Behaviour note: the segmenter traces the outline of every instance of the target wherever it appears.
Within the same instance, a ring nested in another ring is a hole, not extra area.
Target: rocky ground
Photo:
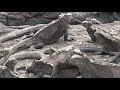
[[[50,45],[46,45],[41,49],[36,49],[36,51],[39,51],[41,53],[42,57],[49,57],[49,55],[45,54],[44,55],[44,51],[50,48],[52,48],[56,50],[56,51],[67,50],[71,49],[72,48],[89,47],[102,47],[97,43],[92,43],[90,37],[89,37],[87,32],[85,28],[80,24],[76,24],[78,25],[69,25],[69,37],[71,37],[75,40],[64,42],[63,37],[56,43]],[[15,75],[19,78],[32,78],[37,77],[32,73],[28,73],[26,72],[26,68],[30,66],[35,60],[31,59],[25,59],[23,60],[18,60],[16,65],[13,71]],[[109,63],[112,57],[113,56],[105,55],[98,55],[95,53],[86,53],[90,59],[91,61],[91,62],[100,64],[104,65],[113,66],[120,66],[120,63],[117,64]],[[119,34],[120,22],[120,21],[116,21],[109,23],[110,22],[101,24],[100,25],[96,24],[93,25],[93,28],[96,28],[98,30],[105,29],[112,32],[116,34]],[[1,43],[1,49],[5,48],[9,48],[8,49],[15,44],[22,40],[23,40],[24,36],[20,38],[19,38],[4,42],[5,43]],[[14,29],[8,26],[4,26],[2,23],[0,26],[0,33],[1,37],[6,33],[12,32],[12,31],[16,30],[20,31],[22,29]],[[29,49],[25,49],[27,50],[31,50],[30,47]],[[30,25],[26,26],[26,27],[30,27],[28,26]]]

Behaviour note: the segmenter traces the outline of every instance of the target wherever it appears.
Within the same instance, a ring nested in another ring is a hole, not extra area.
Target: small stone
[[[51,76],[49,75],[44,75],[41,77],[46,78],[51,78]]]
[[[32,37],[34,35],[26,35],[25,34],[24,39]]]
[[[22,66],[16,69],[17,70],[25,70],[26,68],[26,66]]]
[[[46,50],[45,49],[44,54],[47,54],[52,55],[55,51],[55,50],[51,48]]]
[[[74,40],[74,38],[72,37],[68,38],[67,41],[69,41],[69,42]]]
[[[34,46],[35,49],[40,49],[44,47],[44,44],[42,43],[40,43]]]
[[[38,78],[32,73],[28,73],[27,76],[28,74],[29,78]]]
[[[71,58],[72,59],[81,59],[82,57],[82,56],[74,54]]]
[[[81,76],[77,76],[76,78],[83,78]]]
[[[74,48],[73,53],[80,55],[84,55],[83,54],[80,50],[81,49],[75,49]]]
[[[30,77],[26,74],[24,73],[20,75],[19,78],[28,78]]]

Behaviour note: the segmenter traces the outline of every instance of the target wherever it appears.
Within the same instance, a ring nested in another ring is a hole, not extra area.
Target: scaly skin
[[[93,42],[96,42],[96,38],[94,34],[96,31],[96,30],[92,28],[92,23],[88,21],[84,21],[81,23],[83,27],[85,27],[88,33],[88,34]]]
[[[95,33],[96,38],[98,42],[102,45],[104,50],[108,52],[119,52],[120,50],[120,44],[119,43],[106,38],[105,36],[100,33]]]
[[[9,60],[17,60],[30,59],[36,59],[40,60],[41,58],[41,53],[37,51],[22,51],[24,52],[20,52],[10,56],[8,59]]]
[[[117,59],[118,59],[120,55],[119,51],[120,53],[120,43],[116,41],[114,41],[105,37],[103,34],[99,33],[95,33],[96,38],[99,44],[100,43],[102,46],[102,51],[110,55],[110,54],[115,55],[111,61],[109,62],[112,63],[116,63]],[[114,52],[115,52],[115,53],[114,54]],[[117,52],[118,52],[118,53],[117,54]]]
[[[37,26],[28,27],[21,30],[16,30],[14,31],[1,36],[0,39],[1,44],[2,43],[6,41],[18,38],[22,37],[22,36],[27,34],[34,33],[36,32],[44,26],[46,25],[35,25]]]
[[[111,66],[101,65],[93,63],[91,63],[89,59],[83,56],[80,57],[82,58],[76,58],[70,59],[70,63],[73,65],[77,66],[79,69],[81,76],[81,78],[120,78],[120,67],[118,66]]]
[[[65,78],[62,76],[66,76],[70,78],[71,77],[73,78],[74,76],[74,78],[78,76],[79,75],[81,75],[81,78],[120,78],[120,67],[118,66],[110,66],[97,64],[90,62],[90,61],[84,54],[78,55],[80,57],[72,57],[75,55],[69,51],[67,52],[62,52],[58,54],[47,60],[46,58],[45,62],[52,63],[53,63],[53,68],[52,77],[55,78]],[[76,71],[77,72],[72,72],[72,75],[71,72],[67,73],[64,72],[64,69],[67,69],[73,71],[71,70],[76,70]],[[61,70],[63,70],[63,73],[60,73]],[[78,71],[77,71],[78,68],[80,70]]]
[[[53,67],[52,73],[51,76],[53,78],[74,78],[78,76],[79,74],[79,69],[75,66],[72,65],[68,63],[71,57],[74,53],[72,52],[63,51],[61,52],[56,54],[56,55],[46,58],[48,59],[41,60],[45,63],[48,63],[52,65]]]

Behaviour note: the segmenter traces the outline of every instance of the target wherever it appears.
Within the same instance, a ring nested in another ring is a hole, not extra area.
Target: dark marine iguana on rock
[[[97,64],[90,62],[90,61],[85,54],[80,54],[78,55],[72,54],[72,56],[70,52],[62,53],[62,51],[60,55],[63,56],[61,55],[66,55],[66,57],[70,57],[69,58],[62,60],[59,59],[59,62],[57,62],[57,63],[53,68],[52,77],[55,78],[60,78],[59,75],[60,70],[63,66],[64,69],[64,67],[68,68],[67,67],[69,68],[72,67],[76,67],[77,70],[77,68],[79,69],[79,73],[76,75],[81,75],[81,78],[120,78],[120,67],[118,66],[110,66]],[[57,58],[56,60],[54,59],[50,59],[49,63],[50,62],[53,62],[51,61],[56,62],[54,61],[58,60]],[[76,73],[72,73],[73,75]],[[71,57],[68,56],[71,55]]]
[[[120,50],[120,43],[115,41],[114,39],[114,41],[105,37],[103,34],[99,33],[95,33],[96,38],[97,40],[103,47],[107,52],[111,51],[112,52],[119,52]]]
[[[12,55],[7,59],[10,60],[17,60],[30,59],[36,59],[40,60],[41,58],[41,53],[37,51],[21,51],[23,52],[16,53]]]
[[[91,38],[92,41],[94,42],[94,41],[98,43],[103,47],[99,48],[96,47],[92,48],[94,47],[81,48],[79,49],[83,52],[97,52],[97,54],[104,55],[109,55],[113,56],[113,60],[109,61],[112,63],[115,63],[119,57],[120,55],[119,50],[120,52],[120,44],[118,40],[116,39],[118,38],[112,37],[113,35],[108,32],[107,32],[104,30],[100,31],[102,30],[96,30],[98,31],[94,30],[91,26],[93,25],[88,21],[83,21],[82,24],[86,29],[88,33]],[[106,35],[106,34],[110,35],[111,38],[107,38]]]
[[[80,24],[84,27],[85,27],[88,34],[92,41],[92,42],[96,43],[94,42],[97,42],[95,34],[96,30],[97,29],[92,28],[92,22],[88,21],[84,21]],[[93,47],[86,47],[88,48],[83,47],[85,48],[81,48],[79,49],[83,52],[101,52],[101,48]]]
[[[111,41],[113,40],[107,38],[102,34],[97,32],[100,30],[95,31],[97,30],[93,28],[92,27],[92,23],[88,21],[84,21],[80,24],[82,24],[82,27],[83,25],[86,29],[91,39],[94,43],[98,43],[101,44],[102,47],[101,48],[93,47],[95,48],[90,47],[86,48],[81,48],[81,51],[84,52],[101,52],[98,54],[104,54],[105,56],[105,54],[109,55],[113,55],[112,56],[116,54],[116,52],[118,52],[120,47],[120,43],[119,43],[115,41]],[[104,31],[103,29],[102,31]]]
[[[0,64],[3,64],[6,60],[7,62],[8,57],[16,52],[17,52],[24,49],[28,48],[33,45],[40,43],[43,45],[43,44],[46,45],[52,44],[55,43],[64,35],[64,40],[67,41],[68,37],[68,30],[70,19],[71,19],[70,14],[64,14],[62,15],[61,15],[60,19],[57,20],[52,22],[46,26],[45,26],[35,33],[33,36],[22,41],[13,46],[12,49],[11,49],[9,54],[5,57],[4,57],[0,60]]]
[[[71,53],[67,53],[67,51],[63,51],[61,54],[61,51],[51,56],[42,58],[42,59],[38,61],[34,61],[36,62],[25,70],[29,73],[34,73],[35,75],[39,75],[40,72],[43,76],[42,72],[43,73],[46,72],[50,72],[46,74],[52,75],[50,74],[54,74],[54,71],[57,72],[54,70],[53,71],[53,67],[54,69],[56,65],[58,63],[60,63],[64,64],[65,62],[65,65],[60,66],[60,64],[59,65],[59,69],[60,69],[58,73],[59,74],[58,77],[64,78],[68,78],[73,77],[74,78],[78,76],[79,72],[78,68],[76,68],[76,67],[71,65],[67,65],[66,62],[66,60],[69,60],[72,54],[73,53],[69,54]],[[46,69],[48,65],[52,67],[52,69],[47,69]],[[43,63],[42,65],[40,64]],[[40,71],[43,70],[45,71]],[[43,64],[43,68],[42,66]]]
[[[41,59],[40,61],[44,61],[42,62],[49,64],[53,66],[53,69],[51,75],[52,78],[74,78],[78,76],[79,75],[79,71],[77,67],[67,63],[69,62],[69,61],[71,57],[74,53],[78,53],[79,52],[69,51],[70,52],[66,51],[62,51],[58,52],[56,55],[50,56],[51,57]]]
[[[109,53],[116,52],[115,55],[114,57],[113,55],[113,59],[109,62],[111,63],[115,63],[116,62],[119,57],[120,59],[120,45],[119,41],[112,40],[105,37],[103,34],[99,33],[95,33],[96,38],[102,46],[103,47],[103,51],[104,51],[109,54]]]
[[[72,65],[76,65],[78,67],[81,74],[81,77],[84,78],[120,78],[120,67],[118,66],[110,66],[97,64],[90,62],[90,61],[87,57],[81,56],[79,57],[81,58],[74,58],[70,57],[73,59],[70,59],[70,62]]]
[[[30,26],[22,29],[20,30],[16,30],[1,36],[0,39],[1,44],[2,43],[6,41],[18,38],[23,37],[21,36],[26,35],[31,33],[35,33],[36,32],[44,26],[46,25],[44,24],[40,24],[35,26]]]
[[[85,27],[88,33],[88,34],[93,42],[96,42],[96,38],[94,34],[96,31],[96,30],[92,28],[92,23],[89,21],[84,21],[81,23],[83,27]]]

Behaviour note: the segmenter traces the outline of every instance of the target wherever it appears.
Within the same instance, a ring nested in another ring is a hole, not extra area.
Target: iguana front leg
[[[58,74],[59,72],[59,64],[55,64],[54,66],[53,64],[53,70],[52,71],[51,78],[59,78]]]
[[[68,30],[65,30],[64,33],[64,41],[68,41]]]
[[[64,33],[64,41],[71,41],[75,39],[72,37],[68,37],[68,30],[65,30]]]

